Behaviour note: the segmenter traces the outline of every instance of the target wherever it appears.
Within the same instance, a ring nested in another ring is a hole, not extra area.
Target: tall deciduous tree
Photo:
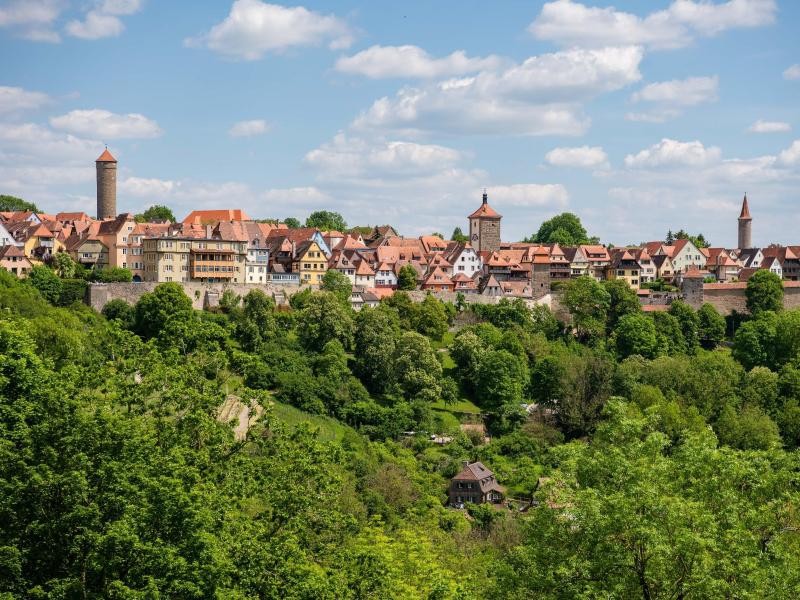
[[[135,215],[135,221],[142,223],[149,222],[168,221],[172,223],[176,222],[176,219],[171,209],[164,205],[154,205],[149,207],[142,213]]]
[[[548,220],[542,223],[537,233],[526,240],[533,243],[557,243],[565,245],[576,245],[596,242],[597,238],[589,238],[587,233],[579,218],[573,213],[566,212],[555,216]]]
[[[726,326],[725,319],[718,312],[712,304],[704,303],[698,311],[698,320],[699,324],[698,331],[700,342],[703,347],[707,349],[712,349],[722,342],[725,336]]]
[[[357,315],[355,321],[354,349],[355,359],[354,370],[364,383],[368,389],[374,392],[381,393],[387,390],[390,384],[394,366],[393,364],[396,341],[399,334],[399,328],[395,315],[390,311],[380,308],[373,309],[365,307]]]
[[[654,358],[658,349],[658,340],[655,325],[652,319],[643,314],[627,314],[620,319],[612,336],[618,355],[623,359],[632,355],[640,355],[646,358]]]
[[[335,269],[329,269],[322,278],[320,289],[327,292],[334,294],[343,304],[350,305],[350,300],[352,292],[352,285],[350,280],[346,275]]]
[[[14,196],[0,194],[0,211],[6,212],[23,211],[28,211],[36,213],[40,212],[37,206],[33,203]]]
[[[762,311],[768,311],[779,312],[783,307],[783,295],[784,293],[782,281],[776,274],[764,269],[755,272],[747,281],[747,286],[745,291],[747,307],[751,314],[756,314]]]
[[[602,285],[593,278],[584,276],[570,281],[566,286],[563,298],[564,304],[572,315],[574,327],[579,338],[584,341],[590,341],[602,337],[605,332],[605,324],[611,299],[610,295]]]
[[[338,340],[346,348],[351,348],[354,324],[350,307],[344,307],[339,298],[328,292],[321,292],[311,296],[298,316],[297,327],[298,338],[305,348],[320,351],[330,340]]]
[[[416,289],[417,285],[417,279],[418,275],[416,269],[410,264],[406,264],[398,271],[398,289],[408,291]]]
[[[311,213],[306,220],[305,226],[319,229],[325,231],[335,230],[343,233],[347,229],[347,225],[341,214],[332,211],[322,210]]]
[[[168,320],[173,317],[179,315],[187,320],[192,314],[192,302],[178,283],[168,282],[157,285],[153,292],[143,294],[137,303],[135,309],[134,328],[137,333],[145,338],[156,337],[165,326]]]
[[[442,368],[427,338],[415,332],[406,332],[397,341],[394,354],[394,381],[400,391],[406,398],[431,402],[437,401],[441,393]]]
[[[641,304],[635,291],[623,279],[614,279],[601,282],[603,286],[609,295],[609,307],[607,313],[607,332],[610,334],[617,325],[618,321],[624,316],[630,314],[636,314],[641,312]]]

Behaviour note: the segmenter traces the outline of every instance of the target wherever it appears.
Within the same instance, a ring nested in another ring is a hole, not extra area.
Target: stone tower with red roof
[[[484,190],[481,206],[469,216],[470,241],[474,249],[479,252],[494,252],[500,248],[501,238],[501,229],[500,225],[502,216],[489,206],[487,194]]]
[[[752,248],[752,218],[749,211],[747,196],[745,194],[740,215],[738,218],[738,249],[747,249]]]
[[[116,196],[117,161],[106,147],[106,148],[96,161],[97,202],[97,219],[107,219],[117,217]]]

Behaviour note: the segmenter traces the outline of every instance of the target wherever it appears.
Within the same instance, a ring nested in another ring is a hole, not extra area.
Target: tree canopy
[[[8,195],[0,194],[0,211],[6,212],[21,211],[28,211],[36,213],[41,212],[35,204],[14,196]]]
[[[347,229],[347,225],[342,215],[336,212],[322,210],[311,213],[307,218],[305,222],[305,227],[309,227],[316,228],[322,231],[328,231],[333,230],[343,232]]]
[[[147,222],[151,222],[168,221],[173,223],[177,221],[171,209],[164,205],[152,205],[141,213],[135,215],[135,220],[140,223]]]
[[[763,311],[771,311],[776,312],[781,310],[783,306],[783,298],[784,292],[781,278],[776,274],[764,269],[760,269],[754,273],[747,281],[747,286],[745,291],[747,307],[751,314],[756,314]]]
[[[598,243],[598,239],[594,237],[589,237],[578,216],[572,213],[566,212],[555,216],[541,224],[537,233],[525,239],[526,242],[537,243],[558,243],[562,245],[576,245],[583,244]]]

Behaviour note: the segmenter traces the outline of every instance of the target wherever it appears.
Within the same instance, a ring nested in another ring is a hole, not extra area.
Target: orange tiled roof
[[[212,224],[221,221],[248,221],[253,220],[241,209],[220,209],[216,210],[196,210],[191,212],[182,222],[184,224]]]
[[[113,155],[109,151],[107,147],[106,147],[102,154],[97,158],[95,162],[117,162]]]

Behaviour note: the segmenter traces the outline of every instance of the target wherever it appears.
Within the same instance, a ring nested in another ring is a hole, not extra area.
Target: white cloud
[[[93,109],[89,110],[75,110],[63,115],[51,118],[50,123],[53,127],[80,135],[93,136],[103,139],[141,138],[149,138],[158,137],[162,132],[156,122],[140,114],[135,113],[117,114],[101,109]]]
[[[800,140],[795,140],[789,148],[781,152],[778,156],[778,163],[785,166],[796,166],[800,165]]]
[[[715,35],[727,29],[745,27],[755,27],[774,23],[777,7],[774,0],[730,0],[720,3],[689,0],[676,0],[666,9],[651,13],[644,18],[609,7],[605,8],[592,7],[570,0],[557,0],[545,4],[535,21],[531,23],[528,29],[537,39],[548,40],[566,46],[600,47],[610,45],[628,44],[643,45],[651,49],[669,49],[685,47],[698,37]]]
[[[497,68],[502,62],[499,57],[491,56],[484,58],[469,58],[463,50],[456,51],[445,57],[436,59],[431,57],[425,50],[413,45],[393,46],[383,46],[375,45],[352,56],[338,58],[335,69],[344,73],[362,75],[373,79],[390,78],[418,78],[423,79],[462,75],[488,69]]]
[[[327,42],[332,49],[347,48],[352,42],[352,33],[345,22],[334,16],[317,13],[300,6],[292,7],[264,3],[259,0],[236,0],[233,4],[229,15],[204,35],[184,40],[187,46],[203,46],[230,58],[248,60],[256,60],[271,52],[280,52],[293,47],[314,46]]]
[[[17,87],[0,86],[0,114],[11,113],[19,111],[32,110],[39,108],[50,102],[49,96],[43,93],[30,91]]]
[[[681,80],[674,80],[649,84],[632,95],[630,100],[634,103],[650,103],[654,107],[643,112],[627,113],[626,118],[632,121],[638,121],[660,123],[680,116],[685,107],[716,101],[719,81],[717,76],[710,77],[692,77]]]
[[[717,147],[705,147],[700,141],[682,142],[665,138],[658,143],[634,155],[630,154],[625,157],[625,165],[630,168],[641,168],[687,166],[698,168],[720,161],[722,151]]]
[[[783,73],[783,78],[787,80],[796,80],[800,79],[800,64],[794,64],[786,69]]]
[[[767,133],[786,132],[791,131],[791,125],[785,122],[771,121],[765,121],[759,119],[748,128],[748,131],[752,133]]]
[[[582,147],[562,147],[556,148],[547,153],[545,157],[546,162],[551,165],[561,167],[569,167],[593,169],[604,168],[608,167],[608,157],[602,147],[580,146]]]
[[[269,131],[269,125],[265,120],[257,119],[255,120],[248,120],[236,122],[229,130],[229,135],[233,137],[248,137],[262,135]]]
[[[306,154],[305,161],[319,170],[323,176],[332,176],[336,178],[371,178],[423,176],[454,167],[462,158],[461,152],[443,146],[402,141],[367,141],[363,139],[350,137],[340,133],[335,136],[333,140]]]
[[[642,58],[642,49],[633,47],[592,50],[577,49],[535,56],[503,70],[482,72],[473,77],[449,80],[423,87],[405,87],[393,98],[380,98],[352,124],[357,130],[384,129],[417,132],[435,132],[479,134],[544,135],[579,135],[585,131],[590,122],[583,116],[579,103],[601,93],[619,89],[640,79],[639,64]]]
[[[119,17],[133,14],[139,11],[142,5],[142,0],[98,0],[93,8],[86,13],[83,20],[72,20],[65,25],[65,32],[74,37],[89,40],[119,36],[124,30],[124,24]]]
[[[718,85],[719,81],[717,76],[710,77],[692,77],[682,80],[674,80],[650,84],[633,94],[631,98],[633,102],[645,102],[664,103],[682,106],[690,106],[717,100]]]
[[[505,205],[520,207],[544,207],[555,210],[565,207],[569,200],[569,195],[565,187],[561,184],[515,184],[509,185],[490,186],[486,191],[492,200],[492,204],[498,207]]]
[[[60,41],[60,36],[52,28],[53,24],[65,7],[65,2],[61,0],[12,0],[0,7],[0,27],[7,27],[17,32],[21,37],[33,41],[56,43]]]
[[[175,181],[152,178],[129,177],[119,182],[120,191],[125,194],[137,197],[157,197],[161,198],[170,196],[179,185]]]
[[[0,162],[6,162],[10,164],[38,164],[44,166],[51,164],[60,165],[67,164],[76,165],[87,164],[91,165],[104,146],[98,141],[79,137],[66,133],[55,132],[48,128],[32,123],[11,124],[0,122]]]
[[[264,201],[275,204],[283,210],[288,206],[298,207],[296,206],[309,207],[307,206],[319,207],[323,206],[332,200],[328,194],[313,186],[307,186],[305,187],[279,188],[269,189],[262,194]]]

